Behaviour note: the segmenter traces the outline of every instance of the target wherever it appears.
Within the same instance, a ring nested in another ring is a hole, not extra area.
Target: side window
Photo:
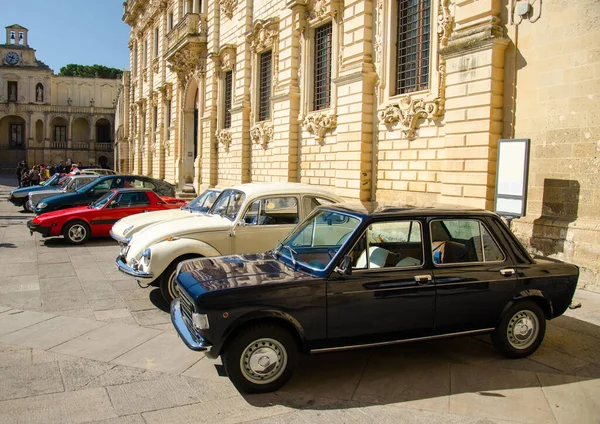
[[[253,225],[276,225],[295,224],[299,222],[298,203],[296,197],[276,197],[257,200],[250,205],[244,216],[244,222]]]
[[[143,181],[143,187],[148,188],[154,191],[155,191],[156,187],[156,185],[150,181]]]
[[[305,196],[303,200],[304,209],[305,215],[306,216],[314,209],[319,206],[322,205],[332,204],[333,202],[330,200],[323,198],[316,197],[312,196]]]
[[[432,244],[432,253],[434,264],[470,263],[504,261],[504,256],[501,250],[487,229],[480,220],[473,220],[458,219],[454,220],[440,220],[431,222]],[[446,231],[440,231],[439,228],[444,228]]]
[[[97,193],[104,193],[109,191],[111,186],[112,181],[110,180],[105,180],[107,181],[103,181],[98,184],[93,188],[96,194]]]
[[[133,207],[146,206],[150,204],[148,197],[146,193],[138,193],[132,192],[134,193],[120,193],[114,201],[122,207]]]
[[[407,221],[394,221],[375,223],[370,226],[353,248],[350,254],[353,259],[353,269],[391,268],[414,267],[423,265],[423,254],[422,231],[420,221]]]
[[[114,178],[112,181],[112,188],[123,188],[124,186],[124,178],[120,177],[121,178]]]

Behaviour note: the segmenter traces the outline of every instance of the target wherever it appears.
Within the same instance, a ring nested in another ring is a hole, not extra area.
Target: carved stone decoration
[[[222,12],[227,18],[232,19],[235,10],[237,6],[237,0],[221,0],[221,10]]]
[[[254,26],[252,33],[249,37],[251,40],[251,49],[254,53],[258,53],[267,50],[277,44],[277,37],[278,33],[277,28],[272,28],[276,25],[271,22],[267,23],[262,21],[258,21]]]
[[[303,129],[312,134],[321,144],[324,140],[326,133],[335,130],[337,123],[337,116],[328,112],[315,112],[307,115],[302,122]]]
[[[377,0],[376,9],[376,30],[374,46],[374,62],[375,72],[379,75],[382,69],[383,49],[383,0]],[[383,81],[380,75],[376,83],[378,85]]]
[[[217,136],[217,139],[219,143],[223,144],[225,151],[229,152],[229,150],[232,140],[232,134],[230,129],[226,128],[220,130]]]
[[[158,58],[154,58],[152,64],[152,69],[154,73],[158,73],[159,71],[159,62]]]
[[[307,5],[306,18],[312,21],[318,21],[329,17],[335,18],[337,14],[337,9],[334,0],[310,0]]]
[[[219,54],[220,63],[221,71],[228,71],[230,70],[235,71],[236,55],[236,48],[232,45],[225,45],[220,49]]]
[[[274,131],[273,128],[273,123],[270,121],[264,121],[256,124],[250,129],[250,137],[253,143],[261,145],[265,151],[268,147],[268,143],[272,140]]]
[[[177,74],[180,84],[184,86],[189,78],[193,75],[200,63],[201,58],[200,53],[194,50],[186,49],[175,53],[169,60],[170,64],[168,65],[169,69]]]
[[[391,104],[378,112],[379,121],[383,123],[390,128],[400,125],[403,135],[409,140],[415,139],[416,135],[416,128],[419,119],[433,119],[439,115],[443,109],[440,98],[437,98],[432,101],[427,101],[424,99],[414,99],[409,96],[402,98],[399,103]]]
[[[454,19],[450,14],[449,5],[449,0],[442,0],[439,5],[438,20],[437,29],[439,40],[439,47],[442,48],[447,47],[449,37],[451,32]]]

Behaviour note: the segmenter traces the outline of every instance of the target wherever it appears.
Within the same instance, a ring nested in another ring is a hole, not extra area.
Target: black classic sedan
[[[281,387],[291,376],[299,353],[322,352],[478,333],[489,333],[496,348],[508,357],[519,358],[532,354],[542,344],[547,320],[560,316],[571,304],[580,271],[576,266],[553,260],[532,258],[499,217],[490,211],[444,208],[354,207],[341,204],[318,207],[271,252],[187,260],[180,265],[177,281],[180,297],[171,303],[172,322],[186,345],[213,358],[221,355],[229,378],[242,391],[251,393],[272,391]]]
[[[33,206],[33,211],[38,215],[49,212],[70,207],[87,205],[101,197],[112,189],[127,188],[149,188],[160,196],[175,197],[175,190],[174,186],[164,181],[144,176],[132,175],[110,175],[106,176],[101,176],[88,184],[80,188],[74,192],[62,194],[45,198]]]

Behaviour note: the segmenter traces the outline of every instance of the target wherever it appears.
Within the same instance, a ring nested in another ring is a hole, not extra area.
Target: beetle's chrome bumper
[[[118,242],[122,244],[126,244],[130,242],[131,241],[131,237],[122,237],[115,234],[111,229],[109,232],[110,236]]]
[[[176,298],[171,302],[170,313],[172,322],[179,335],[189,349],[197,351],[209,351],[213,347],[206,340],[201,337],[196,335],[192,335],[183,318],[181,310],[180,299]]]
[[[116,259],[116,266],[118,270],[126,274],[136,278],[149,279],[153,278],[153,272],[145,272],[136,270],[126,264],[122,257],[119,255]]]

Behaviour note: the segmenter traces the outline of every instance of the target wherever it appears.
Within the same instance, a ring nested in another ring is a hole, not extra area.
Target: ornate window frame
[[[291,3],[288,7],[292,8],[300,6],[300,10],[302,22],[297,29],[299,36],[299,54],[300,60],[298,74],[298,81],[300,88],[300,104],[299,121],[303,131],[320,143],[324,143],[326,135],[335,131],[337,119],[337,86],[335,82],[339,75],[340,59],[342,53],[339,47],[342,43],[343,37],[343,4],[337,0],[309,0],[304,3],[300,0]],[[330,104],[328,109],[313,110],[314,100],[314,65],[315,29],[330,22],[332,26],[331,84]]]
[[[254,24],[252,32],[248,37],[252,54],[252,87],[256,87],[256,90],[251,90],[251,105],[256,105],[252,109],[250,117],[250,137],[253,143],[261,146],[266,149],[273,136],[273,104],[270,100],[270,117],[259,122],[260,100],[260,58],[263,53],[271,51],[271,99],[273,96],[278,82],[279,64],[279,21],[275,18],[267,20],[257,20]]]
[[[232,141],[232,128],[224,128],[224,115],[225,93],[225,77],[227,72],[232,71],[232,104],[235,97],[235,87],[236,47],[231,44],[227,44],[221,47],[217,55],[213,57],[217,65],[218,71],[218,89],[217,138],[218,142],[223,145],[228,152]]]
[[[389,130],[399,128],[407,139],[412,140],[416,138],[418,124],[421,119],[434,119],[444,114],[446,78],[446,68],[445,61],[439,51],[446,46],[452,29],[453,17],[450,13],[449,0],[431,0],[430,32],[429,85],[428,89],[402,94],[395,95],[396,61],[397,14],[397,1],[376,0],[374,46],[375,55],[374,60],[376,71],[379,77],[377,94],[380,100],[378,113],[379,123],[384,125]]]

